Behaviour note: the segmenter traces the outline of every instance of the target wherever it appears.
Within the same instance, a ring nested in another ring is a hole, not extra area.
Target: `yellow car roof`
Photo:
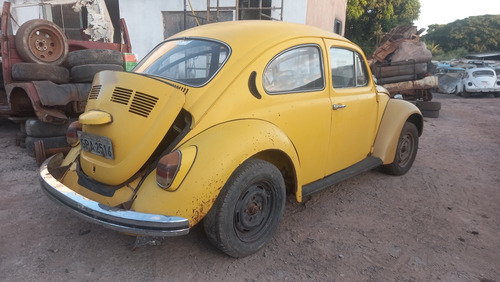
[[[305,37],[311,37],[330,38],[348,42],[351,42],[343,37],[334,33],[312,26],[301,24],[277,21],[259,20],[249,20],[245,21],[238,21],[222,22],[204,25],[189,29],[176,34],[168,39],[187,37],[205,37],[219,40],[228,44],[233,48],[240,44],[251,43],[252,46],[257,42],[262,42],[267,46],[273,42],[281,42],[289,39]]]

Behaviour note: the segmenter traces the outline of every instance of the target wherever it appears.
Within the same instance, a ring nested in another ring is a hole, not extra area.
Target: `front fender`
[[[406,121],[414,123],[418,130],[420,136],[423,130],[423,119],[420,110],[413,104],[403,100],[394,99],[390,99],[387,104],[380,124],[374,144],[373,156],[382,159],[383,164],[388,164],[394,161],[395,154],[401,131]]]
[[[181,145],[178,150],[182,151],[196,146],[196,155],[193,159],[192,164],[184,164],[191,167],[186,174],[175,176],[184,178],[178,188],[172,192],[161,189],[156,183],[156,170],[152,171],[147,177],[139,190],[132,206],[133,210],[147,213],[164,214],[179,216],[189,219],[190,226],[195,225],[205,216],[213,204],[222,188],[235,169],[246,160],[258,154],[268,151],[279,151],[286,155],[293,164],[295,171],[296,183],[300,183],[299,160],[295,148],[285,133],[271,123],[260,120],[236,120],[211,127]]]

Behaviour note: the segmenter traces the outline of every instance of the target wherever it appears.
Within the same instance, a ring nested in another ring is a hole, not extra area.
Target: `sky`
[[[423,0],[419,0],[421,5],[419,20],[413,23],[419,28],[426,28],[432,24],[445,24],[453,22],[456,20],[463,19],[472,16],[491,14],[492,15],[500,15],[500,0]]]

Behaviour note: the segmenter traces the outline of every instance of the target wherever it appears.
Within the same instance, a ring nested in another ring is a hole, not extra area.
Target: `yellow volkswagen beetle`
[[[67,156],[57,155],[44,162],[40,169],[42,189],[53,199],[88,220],[125,233],[142,236],[174,236],[186,234],[192,226],[202,222],[209,240],[220,250],[233,257],[242,257],[258,251],[269,241],[283,216],[286,194],[293,194],[299,203],[306,196],[355,175],[379,166],[388,174],[401,175],[409,170],[416,156],[419,138],[423,129],[422,115],[414,105],[403,100],[391,99],[386,90],[375,85],[363,51],[345,38],[310,26],[272,21],[240,21],[211,24],[184,31],[162,42],[140,62],[133,73],[105,71],[95,76],[84,113],[68,129],[67,138],[73,148]]]

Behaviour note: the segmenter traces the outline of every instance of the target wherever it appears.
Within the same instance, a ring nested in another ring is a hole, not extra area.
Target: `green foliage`
[[[438,61],[449,60],[459,58],[463,58],[469,53],[468,50],[463,47],[459,47],[459,48],[446,52],[441,49],[437,48],[439,49],[432,51],[431,49],[432,55],[432,59]]]
[[[377,42],[386,32],[399,25],[411,25],[414,20],[418,19],[420,11],[420,4],[419,0],[347,0],[345,37],[358,44],[367,54],[369,50],[375,50]]]
[[[443,25],[430,25],[427,34],[421,38],[428,44],[438,44],[445,54],[455,50],[464,49],[471,53],[485,52],[490,51],[496,51],[500,50],[500,15],[485,15],[483,16],[475,16],[460,20],[455,21],[451,23]]]

